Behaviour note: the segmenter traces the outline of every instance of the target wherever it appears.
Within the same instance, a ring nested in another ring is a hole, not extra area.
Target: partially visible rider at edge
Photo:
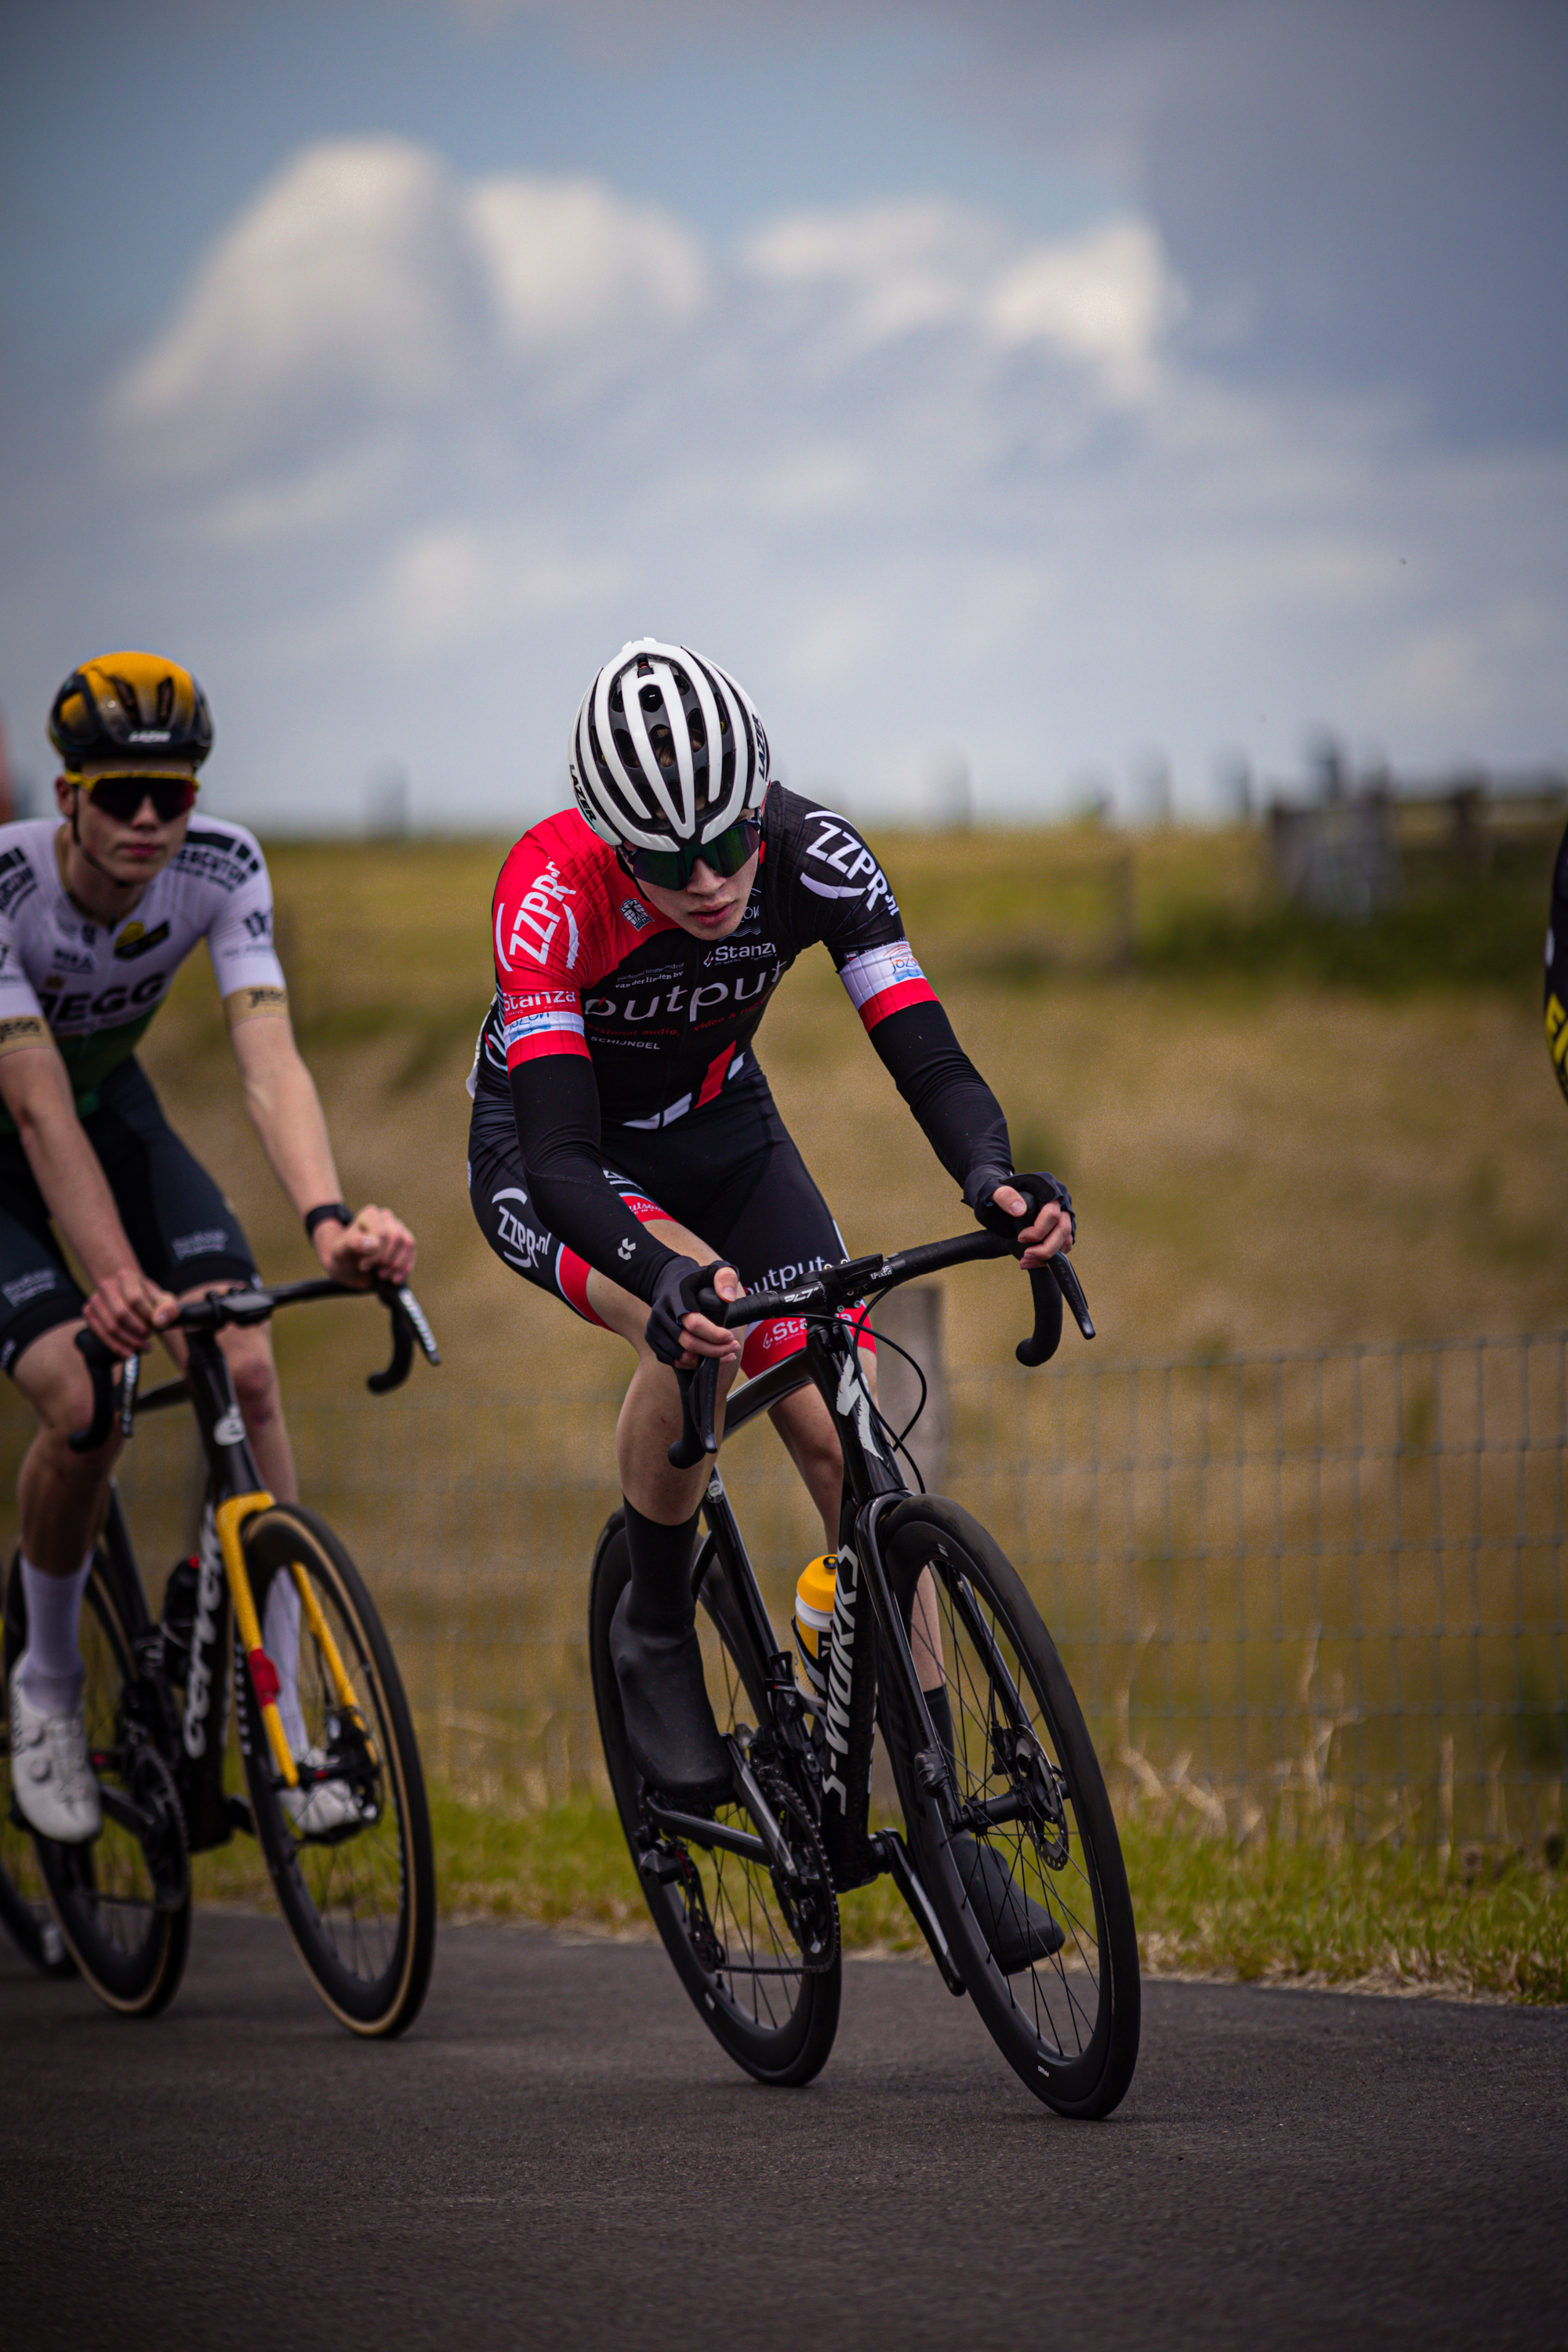
[[[644,1780],[689,1806],[717,1802],[731,1781],[704,1683],[689,1575],[706,1465],[677,1471],[666,1456],[683,1423],[674,1368],[718,1358],[722,1395],[739,1362],[752,1374],[805,1345],[801,1321],[754,1324],[742,1338],[693,1311],[698,1289],[778,1288],[847,1256],[837,1225],[776,1109],[752,1043],[772,992],[802,950],[823,942],[873,1044],[934,1150],[981,1222],[1024,1243],[1023,1265],[1039,1266],[1074,1237],[1070,1199],[1053,1176],[1015,1174],[1004,1113],[959,1044],[912,951],[879,862],[843,816],[770,781],[768,740],[747,695],[721,667],[689,648],[646,638],[627,644],[589,686],[570,739],[569,772],[576,804],[529,829],[504,861],[491,908],[498,991],[475,1054],[469,1172],[471,1205],[494,1253],[526,1279],[631,1343],[638,1359],[616,1431],[631,1577],[610,1635],[631,1753]],[[842,1461],[827,1408],[808,1385],[774,1408],[772,1416],[837,1548]],[[938,1734],[952,1744],[933,1595],[922,1606],[916,1646]],[[1060,1930],[1031,1906],[1032,1919],[1012,1967],[1058,1946]],[[1018,1917],[998,1887],[994,1915]],[[981,1843],[975,1867],[999,1868]]]
[[[1568,1099],[1568,829],[1565,830],[1555,856],[1545,946],[1544,1020],[1546,1041],[1560,1089]]]
[[[409,1273],[414,1236],[388,1210],[345,1204],[315,1086],[295,1046],[283,974],[273,946],[270,880],[255,838],[237,824],[192,816],[213,725],[201,687],[180,665],[147,653],[121,652],[83,663],[59,688],[48,732],[64,767],[54,786],[58,815],[0,825],[0,1358],[38,1419],[18,1480],[20,1560],[29,1632],[8,1690],[15,1799],[36,1832],[68,1843],[97,1835],[101,1806],[85,1748],[79,1616],[121,1437],[80,1456],[66,1442],[92,1418],[90,1374],[74,1342],[84,1323],[121,1359],[146,1349],[187,1299],[258,1280],[253,1254],[222,1191],[170,1127],[135,1051],[184,959],[204,940],[217,981],[251,1123],[327,1274],[356,1287]],[[221,1334],[250,1445],[274,1497],[295,1499],[295,1476],[267,1328]],[[277,1579],[263,1637],[281,1673],[280,1710],[300,1761],[312,1761],[297,1698],[298,1597],[289,1580]],[[321,1832],[353,1815],[350,1792],[324,1780],[289,1796],[297,1828]],[[85,1300],[59,1244],[62,1237],[91,1286]],[[183,1362],[184,1341],[169,1333],[166,1345]]]

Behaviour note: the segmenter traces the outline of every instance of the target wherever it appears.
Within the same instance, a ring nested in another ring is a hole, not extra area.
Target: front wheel
[[[1140,1978],[1133,1914],[1115,1822],[1094,1748],[1059,1656],[1018,1576],[990,1536],[958,1505],[923,1495],[895,1506],[880,1522],[878,1538],[924,1688],[935,1685],[930,1642],[931,1592],[954,1737],[942,1790],[929,1790],[933,1759],[919,1767],[893,1692],[885,1694],[894,1755],[919,1868],[977,2010],[1021,2080],[1051,2108],[1074,2118],[1103,2117],[1117,2106],[1132,2079],[1140,2037]]]
[[[838,2022],[841,1986],[836,1899],[809,1810],[799,1791],[782,1780],[767,1792],[798,1851],[810,1855],[817,1874],[807,1900],[760,1862],[697,1841],[661,1838],[643,1810],[643,1783],[629,1753],[610,1647],[610,1622],[630,1572],[622,1514],[608,1520],[595,1554],[590,1588],[590,1652],[594,1692],[607,1770],[619,1815],[650,1912],[675,1968],[705,2023],[731,2058],[762,2084],[792,2088],[812,2081],[829,2055]],[[767,1720],[765,1685],[711,1538],[699,1554],[694,1573],[710,1696],[720,1734],[737,1733],[742,1741]],[[713,1809],[716,1822],[745,1832],[752,1827],[745,1809],[726,1802]],[[644,1859],[667,1875],[650,1875]]]
[[[279,1713],[300,1776],[300,1788],[288,1790],[276,1768],[249,1669],[237,1654],[237,1717],[258,1835],[290,1936],[322,1999],[342,2023],[363,2037],[391,2037],[409,2026],[426,1998],[433,1960],[436,1918],[435,1869],[428,1811],[418,1750],[395,1659],[375,1610],[346,1550],[322,1521],[300,1506],[274,1505],[244,1522],[241,1541],[267,1654],[279,1677]]]
[[[131,1645],[102,1553],[95,1558],[80,1618],[86,1740],[102,1801],[102,1827],[97,1838],[77,1845],[32,1837],[37,1870],[53,1917],[45,1924],[30,1902],[26,1906],[46,1963],[55,1944],[108,2006],[123,2014],[151,2018],[169,2004],[181,1980],[190,1945],[191,1899],[184,1814],[173,1776],[147,1736]],[[26,1644],[26,1613],[20,1574],[12,1573],[5,1604],[5,1683]]]

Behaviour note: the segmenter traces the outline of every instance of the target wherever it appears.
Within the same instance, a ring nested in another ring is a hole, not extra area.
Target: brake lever
[[[1047,1263],[1085,1340],[1095,1339],[1096,1333],[1084,1291],[1074,1268],[1063,1254],[1059,1253]]]
[[[431,1327],[407,1285],[375,1284],[376,1294],[389,1312],[394,1353],[385,1370],[367,1376],[366,1386],[374,1394],[385,1394],[403,1385],[411,1368],[416,1339],[429,1363],[437,1364],[441,1361]]]
[[[134,1354],[122,1361],[121,1381],[120,1424],[122,1436],[128,1440],[132,1436],[135,1402],[142,1367],[142,1357]]]
[[[79,1454],[94,1452],[104,1444],[110,1434],[114,1411],[112,1369],[117,1360],[106,1343],[85,1326],[75,1336],[75,1343],[89,1368],[93,1388],[93,1410],[89,1423],[68,1435],[68,1445],[72,1452]]]
[[[1085,1339],[1092,1339],[1096,1335],[1083,1290],[1070,1264],[1058,1252],[1045,1266],[1029,1269],[1036,1327],[1028,1339],[1018,1343],[1015,1353],[1019,1363],[1034,1369],[1051,1359],[1059,1345],[1063,1325],[1064,1299]]]
[[[681,1399],[683,1423],[681,1435],[668,1450],[668,1459],[672,1468],[690,1469],[719,1450],[715,1423],[720,1359],[704,1356],[690,1371],[674,1367]],[[698,1291],[693,1309],[716,1324],[725,1324],[731,1302],[725,1301],[710,1286]]]
[[[682,1435],[668,1448],[668,1459],[672,1468],[686,1469],[697,1466],[707,1455],[718,1453],[718,1441],[714,1428],[720,1359],[706,1356],[690,1371],[675,1367],[681,1402],[683,1421]]]
[[[1050,1277],[1049,1265],[1028,1269],[1035,1318],[1032,1335],[1016,1344],[1016,1354],[1018,1363],[1033,1369],[1050,1360],[1059,1345],[1062,1327],[1062,1291]]]

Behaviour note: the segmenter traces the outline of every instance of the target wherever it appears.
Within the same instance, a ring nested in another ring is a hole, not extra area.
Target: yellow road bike
[[[358,1293],[323,1277],[280,1287],[213,1292],[182,1308],[174,1325],[189,1342],[186,1375],[140,1395],[137,1358],[117,1378],[108,1349],[84,1331],[77,1341],[95,1375],[94,1421],[71,1441],[81,1451],[103,1443],[117,1411],[127,1436],[137,1414],[186,1405],[194,1412],[208,1468],[199,1549],[172,1573],[159,1618],[151,1610],[117,1488],[94,1563],[82,1615],[88,1748],[103,1800],[100,1836],[77,1846],[30,1835],[11,1792],[8,1726],[0,1746],[0,1916],[28,1957],[55,1974],[79,1971],[111,2009],[145,2017],[165,2007],[180,1983],[191,1935],[190,1856],[247,1832],[258,1838],[283,1916],[306,1969],[331,2011],[355,2033],[383,2038],[402,2032],[417,2013],[428,1985],[435,1938],[435,1870],[422,1766],[395,1661],[374,1607],[347,1550],[320,1517],[262,1489],[217,1336],[222,1328],[258,1325],[285,1305]],[[412,1293],[384,1286],[379,1293],[392,1318],[393,1360],[367,1385],[382,1393],[405,1380],[416,1345],[437,1363],[435,1340]],[[12,1572],[4,1602],[5,1685],[26,1638],[22,1580]],[[225,1788],[231,1693],[246,1788]]]

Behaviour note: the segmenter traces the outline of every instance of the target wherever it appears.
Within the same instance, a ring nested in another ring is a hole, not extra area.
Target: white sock
[[[79,1633],[81,1606],[94,1556],[90,1553],[79,1570],[65,1578],[44,1573],[24,1556],[19,1562],[27,1617],[27,1643],[18,1670],[28,1703],[48,1715],[72,1713],[80,1701],[85,1678]]]
[[[268,1590],[263,1622],[263,1646],[277,1673],[279,1685],[278,1705],[286,1737],[296,1760],[303,1756],[309,1743],[299,1698],[299,1679],[301,1598],[294,1577],[285,1568],[275,1573]]]

